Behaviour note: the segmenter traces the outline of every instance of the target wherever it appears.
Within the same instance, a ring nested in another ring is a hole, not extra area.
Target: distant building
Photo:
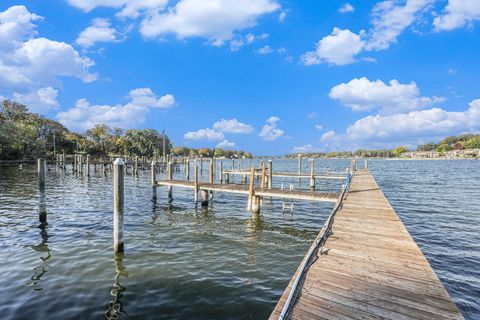
[[[448,159],[465,159],[472,158],[470,159],[480,158],[480,149],[476,148],[478,149],[473,149],[453,150],[445,152],[442,156],[438,151],[414,151],[402,153],[401,156],[403,158],[426,159],[431,158],[435,158],[444,157]]]

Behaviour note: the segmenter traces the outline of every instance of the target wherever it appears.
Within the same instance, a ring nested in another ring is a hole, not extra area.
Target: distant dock
[[[272,312],[270,319],[464,319],[421,251],[380,189],[371,174],[364,170],[358,170],[352,180],[350,190],[339,209],[329,223],[324,226]],[[299,278],[299,272],[302,266],[306,266]],[[319,239],[326,239],[324,242],[319,245]],[[292,293],[292,288],[296,283],[296,289]],[[290,302],[285,306],[287,298]]]

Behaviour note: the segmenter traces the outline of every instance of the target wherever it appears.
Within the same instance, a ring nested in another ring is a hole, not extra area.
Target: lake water
[[[268,317],[297,267],[334,205],[294,201],[293,210],[282,210],[282,200],[265,200],[261,214],[256,216],[246,210],[246,196],[216,193],[208,209],[196,208],[193,202],[193,191],[174,187],[173,202],[169,203],[166,189],[159,186],[157,204],[151,203],[150,171],[141,171],[137,177],[127,174],[126,179],[125,227],[126,251],[125,256],[114,258],[112,231],[113,182],[111,174],[94,173],[89,179],[51,168],[47,176],[47,207],[49,224],[45,230],[38,228],[36,167],[24,165],[23,172],[15,166],[0,166],[0,313],[3,319],[190,319],[260,319]],[[420,247],[466,318],[477,320],[480,316],[480,161],[396,161],[372,160],[368,165],[385,194]],[[316,160],[316,171],[327,167],[339,169],[349,166],[349,160]],[[297,171],[297,160],[274,160],[274,170]],[[340,191],[341,181],[328,181],[317,184],[317,190]],[[294,184],[295,188],[308,188],[307,178],[299,185],[296,179],[275,179],[274,184]],[[309,163],[304,160],[302,170],[309,171]],[[232,161],[224,161],[224,168],[229,169]]]

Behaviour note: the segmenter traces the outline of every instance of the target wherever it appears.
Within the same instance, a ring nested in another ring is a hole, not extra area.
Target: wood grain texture
[[[408,232],[371,175],[366,170],[358,170],[352,181],[351,189],[343,203],[342,207],[336,214],[331,235],[318,253],[316,258],[304,275],[295,300],[288,315],[288,319],[464,319],[421,251]],[[296,272],[272,313],[269,319],[278,319],[295,278]]]

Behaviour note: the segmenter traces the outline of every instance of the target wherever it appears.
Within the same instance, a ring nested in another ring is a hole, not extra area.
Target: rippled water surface
[[[282,211],[282,201],[265,199],[261,215],[255,216],[246,210],[246,196],[216,193],[208,209],[195,208],[192,190],[174,189],[174,200],[169,204],[166,189],[159,187],[157,204],[152,203],[149,171],[142,171],[137,177],[127,174],[126,179],[125,221],[126,256],[115,258],[113,254],[112,225],[113,185],[111,174],[94,173],[89,179],[50,168],[47,178],[47,207],[49,224],[45,230],[38,228],[36,167],[27,165],[22,172],[15,166],[0,166],[0,314],[3,319],[100,319],[104,318],[199,319],[225,318],[232,319],[260,319],[267,318],[331,209],[333,205],[295,201],[293,211]],[[370,161],[370,167],[382,189],[467,319],[480,318],[480,215],[480,161],[378,161]],[[326,167],[343,168],[349,165],[349,160],[316,161],[316,170]],[[297,161],[275,160],[273,170],[296,171]],[[340,182],[328,181],[317,184],[317,189],[335,191],[340,190]],[[294,184],[296,188],[308,188],[308,181],[277,179],[274,183]],[[303,171],[309,171],[309,164],[304,160]],[[229,169],[232,162],[226,161],[223,168]]]

